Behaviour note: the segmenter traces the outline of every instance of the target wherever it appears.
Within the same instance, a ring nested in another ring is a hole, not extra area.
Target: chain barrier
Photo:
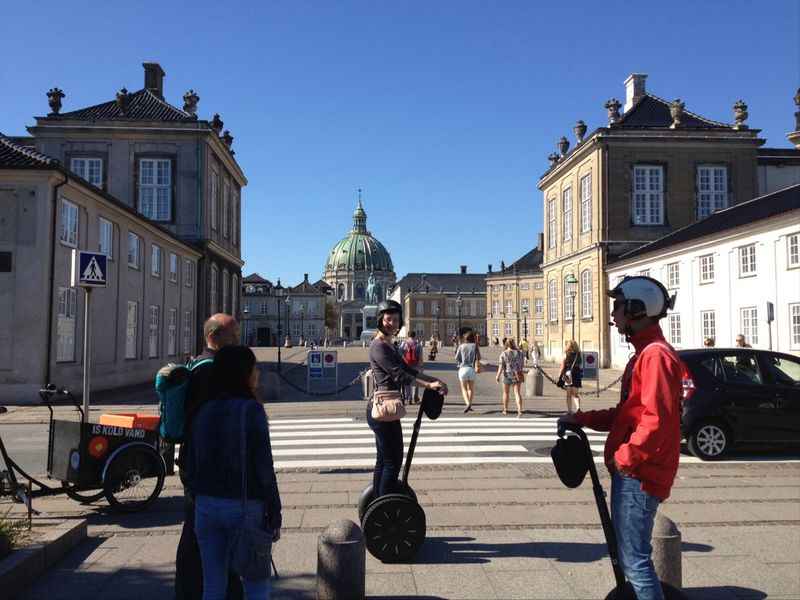
[[[338,388],[337,390],[328,392],[314,392],[304,389],[292,382],[282,373],[278,373],[279,378],[281,379],[292,388],[308,396],[334,396],[351,387],[361,382],[363,376],[366,371],[366,369],[359,372],[358,375],[349,382]],[[296,366],[295,368],[305,366],[305,360]]]
[[[624,373],[617,378],[609,384],[598,390],[586,390],[582,388],[581,395],[585,395],[589,394],[598,396],[602,393],[608,390],[618,384],[622,380]],[[534,366],[533,368],[540,372],[543,376],[545,378],[558,388],[558,380],[554,379],[547,374],[540,366]]]

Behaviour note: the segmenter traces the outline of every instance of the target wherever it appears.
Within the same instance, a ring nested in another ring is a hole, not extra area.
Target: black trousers
[[[184,487],[184,499],[185,517],[176,555],[175,600],[202,600],[203,587],[201,558],[195,532],[195,508],[194,497],[188,489]],[[227,600],[243,600],[244,596],[241,581],[235,573],[229,571],[227,591]]]

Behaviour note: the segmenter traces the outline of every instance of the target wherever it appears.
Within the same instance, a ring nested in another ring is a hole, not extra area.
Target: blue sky
[[[358,187],[362,188],[369,229],[390,249],[398,276],[410,271],[455,272],[462,263],[473,272],[513,260],[534,246],[542,224],[541,196],[535,186],[560,135],[574,140],[571,128],[581,118],[593,129],[605,122],[604,102],[612,95],[624,100],[623,81],[631,71],[648,73],[647,90],[666,98],[682,97],[688,109],[714,119],[732,121],[732,104],[741,97],[749,104],[750,126],[760,128],[770,147],[787,147],[785,135],[794,125],[792,97],[800,83],[800,2],[794,0],[649,3],[616,1],[557,3],[500,1],[330,2],[83,2],[2,3],[0,14],[7,58],[0,67],[0,132],[21,135],[36,115],[47,114],[46,90],[55,85],[65,90],[64,111],[112,99],[118,88],[141,89],[143,60],[159,61],[166,72],[166,100],[181,107],[183,94],[190,86],[200,94],[200,118],[219,112],[235,139],[233,148],[250,182],[243,195],[243,256],[246,270],[294,284],[308,271],[313,281],[321,275],[327,252],[349,230]]]

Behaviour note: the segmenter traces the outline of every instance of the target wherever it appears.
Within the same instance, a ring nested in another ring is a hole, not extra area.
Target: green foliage
[[[12,548],[18,544],[23,536],[26,528],[24,521],[19,519],[12,519],[8,517],[9,509],[4,516],[0,516],[0,540],[8,540]]]

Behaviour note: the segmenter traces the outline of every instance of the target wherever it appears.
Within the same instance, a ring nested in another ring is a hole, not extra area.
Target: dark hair
[[[415,338],[416,336],[416,332],[412,330],[412,331],[409,332],[408,335],[409,338]]]
[[[474,343],[476,342],[476,338],[475,334],[473,330],[469,330],[465,335],[464,338],[465,342],[470,343]]]
[[[256,357],[250,348],[245,346],[225,346],[215,354],[211,378],[211,388],[217,396],[253,397],[253,393],[250,388],[250,379],[252,371],[256,364]]]

